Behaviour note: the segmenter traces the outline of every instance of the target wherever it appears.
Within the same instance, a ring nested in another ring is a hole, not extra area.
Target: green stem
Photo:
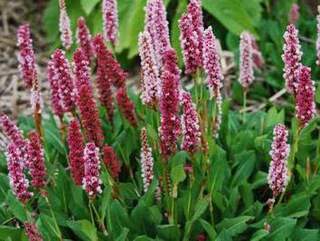
[[[59,236],[59,238],[61,241],[63,240],[62,235],[62,234],[58,225],[55,214],[54,213],[51,205],[47,196],[44,197],[44,198],[49,208],[51,215],[52,216],[56,231],[57,236]]]
[[[104,221],[100,216],[93,202],[90,202],[89,206],[90,205],[92,206],[92,210],[93,210],[98,220],[98,222],[100,226],[100,227],[102,230],[104,235],[107,236],[108,236],[108,233],[104,223]]]
[[[247,97],[247,90],[245,87],[243,90],[243,113],[242,118],[244,124],[246,120],[246,113]]]
[[[293,144],[291,149],[290,152],[288,164],[289,168],[289,172],[291,172],[292,173],[295,166],[295,156],[298,150],[298,145],[300,134],[300,128],[297,128],[293,136]]]

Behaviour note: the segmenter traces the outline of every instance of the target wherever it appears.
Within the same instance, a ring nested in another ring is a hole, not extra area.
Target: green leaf
[[[127,235],[128,237],[129,229],[127,228],[123,228],[123,229],[119,237],[117,237],[116,241],[124,241],[128,240]]]
[[[24,230],[20,228],[16,228],[7,226],[0,225],[0,240],[7,240],[9,238],[14,241],[19,241],[25,238]]]
[[[23,222],[27,220],[27,214],[24,207],[23,206],[12,193],[11,190],[8,190],[7,197],[7,204],[9,205],[9,209],[13,214],[16,218]]]
[[[255,29],[255,25],[260,18],[261,9],[260,5],[260,1],[244,0],[214,0],[216,1],[208,0],[203,0],[202,2],[205,9],[219,20],[227,29],[233,33],[238,35],[245,30],[249,31],[254,34],[256,33]]]
[[[242,183],[251,176],[252,172],[253,172],[256,160],[255,152],[253,151],[243,151],[242,153],[238,154],[235,155],[235,163],[237,164],[235,168],[236,171],[232,178],[231,185],[234,186],[238,185]]]
[[[254,219],[254,217],[252,216],[239,216],[241,217],[231,218],[226,218],[216,226],[218,230],[226,229],[230,236],[235,236],[245,231],[248,227],[247,222]]]
[[[217,235],[216,231],[215,230],[212,225],[203,219],[200,219],[200,222],[203,228],[204,228],[210,239],[211,240],[215,240]]]
[[[294,241],[316,241],[320,240],[320,236],[319,229],[307,229],[297,228],[299,229],[295,229],[293,236],[292,234],[293,240]]]
[[[138,236],[138,237],[133,240],[135,241],[152,241],[154,240],[150,238],[145,235],[141,236]]]
[[[92,223],[87,220],[80,220],[76,221],[70,221],[69,220],[68,225],[79,238],[84,241],[98,241],[98,239],[96,227],[93,226]]]
[[[232,241],[232,237],[231,236],[227,230],[222,230],[222,231],[219,235],[215,241]]]
[[[272,107],[267,113],[266,119],[265,122],[265,126],[266,128],[275,126],[276,124],[283,123],[285,115],[284,116],[284,112],[282,109],[279,113],[275,107]]]
[[[279,216],[283,216],[288,217],[297,218],[301,217],[306,216],[309,214],[309,210],[311,206],[310,201],[310,199],[307,194],[301,193],[303,194],[293,195],[291,198],[289,202],[280,206],[274,210],[274,213]]]
[[[42,214],[40,214],[40,216],[38,220],[37,221],[37,225],[39,230],[43,236],[44,240],[57,241],[61,240],[59,236],[58,232],[55,227],[54,221],[52,217]]]
[[[161,225],[157,226],[157,233],[160,238],[166,240],[175,241],[179,241],[180,239],[180,230],[178,226],[173,224],[168,224],[164,225]]]
[[[259,230],[253,234],[251,239],[249,240],[252,241],[259,241],[261,240],[269,234],[269,232],[263,229],[261,230]]]
[[[87,16],[88,15],[89,15],[95,7],[100,1],[101,0],[80,0],[81,5],[83,9]]]
[[[296,219],[280,217],[275,219],[270,223],[271,227],[271,233],[267,236],[267,240],[272,241],[286,240],[292,233],[295,227],[297,221]]]

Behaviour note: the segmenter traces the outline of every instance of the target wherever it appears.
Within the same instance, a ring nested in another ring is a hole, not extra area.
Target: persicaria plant
[[[166,9],[163,0],[147,0],[145,8],[145,25],[137,40],[140,59],[140,79],[137,92],[129,87],[128,80],[134,72],[121,66],[116,50],[119,43],[118,4],[116,0],[103,0],[101,11],[103,33],[92,35],[83,15],[78,17],[75,32],[71,31],[67,5],[64,0],[59,0],[61,48],[52,52],[47,65],[47,77],[50,88],[51,107],[42,104],[41,86],[36,67],[36,52],[33,48],[32,30],[28,24],[20,26],[17,33],[21,77],[30,95],[33,116],[19,119],[19,125],[5,114],[0,115],[0,127],[7,140],[6,152],[7,168],[6,176],[1,176],[9,185],[1,183],[0,189],[5,195],[0,210],[0,218],[8,217],[0,226],[0,240],[60,241],[65,240],[149,241],[229,240],[278,241],[319,240],[320,219],[319,128],[315,99],[315,84],[312,78],[312,69],[303,63],[298,29],[295,25],[299,18],[299,5],[294,5],[289,16],[290,21],[284,33],[283,55],[277,57],[283,60],[283,91],[270,98],[268,104],[258,108],[251,108],[251,100],[255,94],[252,89],[266,63],[259,48],[259,40],[254,32],[246,30],[239,34],[239,68],[235,78],[230,78],[224,69],[222,45],[215,34],[215,26],[205,27],[201,0],[190,0],[175,27],[179,28],[183,67],[179,63],[179,53],[171,45]],[[271,102],[288,92],[290,107],[286,113]],[[238,85],[240,99],[233,100],[223,88],[228,88],[230,79]],[[318,38],[315,50],[320,50]]]

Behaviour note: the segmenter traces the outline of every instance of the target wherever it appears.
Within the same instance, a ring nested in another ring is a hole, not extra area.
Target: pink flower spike
[[[320,6],[318,6],[317,24],[317,36],[316,45],[317,59],[316,63],[319,67],[320,65]]]
[[[247,89],[254,79],[253,62],[253,56],[252,39],[251,34],[248,32],[243,32],[240,37],[240,72],[239,81],[243,88]]]
[[[148,143],[146,128],[142,128],[140,137],[141,141],[140,161],[141,167],[142,176],[143,180],[144,192],[147,192],[149,187],[151,184],[153,180],[154,175],[153,170],[154,160],[152,154],[152,150]]]
[[[46,171],[44,155],[43,149],[39,136],[36,132],[30,132],[29,135],[28,156],[28,165],[30,173],[32,180],[32,185],[34,188],[38,188],[40,189],[45,187],[46,183],[46,175],[47,175]]]
[[[203,37],[203,30],[204,32],[201,5],[201,0],[191,0],[188,6],[187,11],[181,18],[179,24],[181,34],[180,36],[181,46],[183,53],[185,65],[186,71],[185,69],[186,74],[194,74],[197,70],[197,69],[202,67]]]
[[[35,58],[31,36],[29,24],[25,24],[20,26],[17,32],[17,44],[19,48],[19,56],[18,54],[19,67],[21,74],[26,86],[30,89],[31,89],[35,81],[37,81],[36,61]]]
[[[220,56],[218,52],[216,39],[212,31],[212,27],[210,27],[204,31],[204,41],[203,56],[204,68],[207,75],[207,79],[208,85],[211,89],[215,98],[216,98],[221,95],[220,94],[222,86],[223,77],[221,65],[221,60]]]
[[[74,71],[75,73],[75,85],[78,93],[82,85],[84,85],[88,86],[91,90],[91,92],[93,91],[92,88],[90,80],[90,74],[91,70],[90,67],[90,63],[87,58],[85,53],[84,52],[81,48],[78,48],[75,52],[73,56],[74,63],[75,67]]]
[[[170,44],[168,22],[166,18],[166,11],[165,6],[162,0],[148,0],[145,10],[146,14],[145,21],[145,31],[149,32],[153,45],[158,66],[161,66],[162,62],[162,55],[170,46]]]
[[[288,17],[289,24],[293,24],[295,25],[299,19],[300,15],[299,13],[299,9],[300,9],[298,4],[297,3],[293,3],[290,10]]]
[[[103,155],[104,159],[103,160],[105,165],[108,169],[110,173],[113,178],[118,178],[120,174],[121,170],[121,163],[118,158],[114,150],[111,146],[105,145],[103,148]]]
[[[296,90],[296,116],[299,122],[300,127],[302,128],[306,126],[315,115],[316,114],[315,95],[315,91],[314,82],[311,78],[311,69],[308,67],[301,65],[297,71],[296,74],[298,80],[298,84]]]
[[[22,159],[22,156],[19,149],[14,143],[10,143],[7,148],[7,164],[8,168],[10,184],[11,187],[13,192],[19,200],[21,203],[26,204],[33,194],[32,193],[28,191],[29,186],[29,182],[24,174],[24,170],[23,165],[24,167],[25,160]]]
[[[114,46],[116,42],[118,37],[118,17],[117,0],[103,0],[102,6],[103,20],[103,29],[105,41],[110,41]]]
[[[91,39],[92,38],[90,32],[89,28],[87,26],[84,18],[83,17],[79,17],[77,23],[77,42],[81,49],[84,50],[85,55],[86,54],[89,61],[93,55],[93,49]]]
[[[73,42],[72,37],[72,33],[71,29],[69,16],[68,16],[66,8],[65,0],[59,0],[60,14],[59,20],[59,24],[60,36],[63,47],[68,50],[71,48]]]
[[[84,140],[81,131],[80,126],[77,120],[72,120],[69,125],[68,131],[68,135],[67,139],[69,150],[69,156],[68,154],[69,161],[70,171],[75,184],[81,186],[84,175]]]
[[[180,77],[180,71],[177,65],[177,58],[176,53],[174,49],[170,49],[165,52],[163,57],[164,63],[162,75],[161,77],[162,81],[162,92],[160,98],[161,125],[159,130],[160,134],[160,139],[161,153],[166,160],[174,153],[176,152],[176,143],[178,136],[180,133],[180,119],[178,115],[179,109],[179,91],[180,85],[179,81]]]
[[[27,148],[28,144],[26,140],[24,138],[22,132],[13,121],[11,121],[7,115],[4,114],[0,116],[0,126],[3,132],[7,137],[9,141],[15,145],[19,150],[21,155],[20,159],[24,161],[28,160],[27,159]]]
[[[102,191],[101,186],[102,182],[100,178],[100,167],[99,150],[94,143],[89,143],[85,145],[84,154],[84,170],[83,187],[91,199],[94,199],[98,194],[102,193]]]
[[[99,99],[102,105],[106,108],[107,112],[107,116],[110,123],[113,123],[114,107],[113,103],[112,82],[113,72],[110,66],[110,59],[112,59],[112,55],[105,46],[103,38],[101,35],[97,35],[93,40],[93,45],[96,53],[97,61],[97,87],[99,95]]]
[[[49,63],[48,72],[48,77],[49,81],[57,82],[58,88],[58,94],[57,99],[60,103],[63,112],[72,112],[75,107],[75,103],[76,95],[74,86],[72,73],[70,64],[68,60],[65,55],[64,51],[57,49],[52,55]],[[50,90],[53,91],[53,85]],[[52,98],[54,95],[52,92]]]
[[[284,78],[286,82],[286,88],[289,93],[295,94],[295,90],[297,83],[297,79],[295,75],[296,71],[299,67],[302,55],[301,48],[299,41],[298,35],[298,31],[294,25],[290,24],[289,26],[288,24],[286,31],[284,35],[284,42],[282,59],[284,63]]]
[[[152,40],[150,34],[146,31],[139,34],[139,52],[141,60],[142,84],[142,88],[141,99],[144,104],[152,106],[157,104],[160,94],[160,82],[161,82],[160,78],[159,71],[154,53],[152,45]]]
[[[273,134],[274,135],[273,139],[272,148],[270,152],[271,159],[272,159],[270,164],[268,176],[268,182],[269,186],[273,193],[274,198],[285,191],[288,181],[287,159],[288,159],[290,149],[290,145],[287,142],[288,136],[288,132],[285,126],[279,123],[274,129]]]
[[[24,223],[25,229],[25,231],[29,241],[43,241],[43,239],[37,228],[35,224],[31,223],[24,222],[26,223]]]
[[[192,98],[190,94],[186,92],[183,92],[181,98],[181,102],[183,110],[183,114],[181,119],[182,129],[183,138],[182,143],[182,149],[190,153],[194,153],[199,149],[201,142],[201,135],[199,119],[194,105],[192,102]]]

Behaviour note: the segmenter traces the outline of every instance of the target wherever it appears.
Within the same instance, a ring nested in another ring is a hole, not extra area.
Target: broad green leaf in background
[[[83,9],[87,16],[88,15],[89,15],[95,7],[100,1],[101,0],[80,0],[81,5]]]
[[[271,232],[266,238],[266,240],[271,241],[285,241],[292,233],[295,227],[297,221],[296,219],[280,217],[275,219],[270,223],[271,227]]]
[[[27,239],[24,233],[24,230],[20,228],[16,228],[7,226],[4,226],[0,225],[0,240],[7,240],[9,238],[14,241],[18,241],[27,240]]]
[[[22,204],[18,201],[14,195],[13,195],[11,190],[8,190],[7,197],[7,204],[9,205],[9,209],[13,214],[13,215],[21,221],[23,222],[27,220],[27,214]]]
[[[68,225],[79,238],[84,241],[98,241],[98,239],[96,227],[93,226],[92,223],[87,220],[81,220],[77,221],[70,221],[69,220]]]
[[[248,227],[247,222],[253,219],[255,217],[249,216],[239,216],[241,217],[231,218],[227,218],[225,219],[220,223],[216,226],[218,230],[223,230],[223,229],[227,230],[228,234],[231,236],[235,236],[245,231]]]
[[[159,237],[165,240],[175,241],[179,241],[180,239],[180,230],[178,226],[173,224],[169,224],[165,225],[161,225],[157,226],[157,232]]]
[[[239,35],[242,31],[246,30],[252,32],[250,33],[256,34],[255,26],[260,18],[261,10],[260,2],[262,1],[256,0],[214,0],[216,1],[208,0],[203,0],[202,2],[205,9],[215,17],[230,31],[235,34]]]

